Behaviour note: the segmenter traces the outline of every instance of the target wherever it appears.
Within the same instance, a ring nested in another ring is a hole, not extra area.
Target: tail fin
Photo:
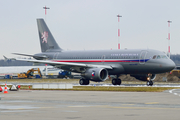
[[[43,52],[50,51],[55,51],[53,50],[57,51],[61,51],[62,50],[56,42],[50,31],[47,26],[44,20],[45,19],[37,19],[38,30],[40,42],[41,47],[41,51]]]

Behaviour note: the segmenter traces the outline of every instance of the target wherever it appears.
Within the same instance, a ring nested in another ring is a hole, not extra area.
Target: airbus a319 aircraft
[[[79,80],[80,85],[88,85],[90,81],[101,82],[105,81],[108,77],[108,75],[112,75],[117,76],[112,79],[112,85],[121,85],[121,79],[118,77],[123,74],[129,74],[137,79],[143,81],[147,81],[147,85],[153,86],[153,81],[158,73],[168,72],[175,68],[175,63],[164,53],[156,50],[148,49],[135,49],[113,50],[93,50],[71,51],[65,51],[59,47],[43,19],[37,19],[38,30],[41,48],[42,53],[32,55],[13,53],[19,55],[30,56],[35,59],[16,59],[18,60],[31,62],[39,64],[40,63],[48,64],[61,69],[73,72],[81,73],[82,78]]]

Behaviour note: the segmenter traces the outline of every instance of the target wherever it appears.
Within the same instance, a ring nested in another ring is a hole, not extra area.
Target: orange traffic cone
[[[8,93],[7,88],[6,82],[5,84],[4,93]]]

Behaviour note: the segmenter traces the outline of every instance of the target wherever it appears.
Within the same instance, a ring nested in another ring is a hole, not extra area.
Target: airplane
[[[89,81],[102,82],[107,79],[110,74],[115,76],[112,80],[112,85],[121,85],[121,79],[118,77],[123,74],[129,74],[139,80],[143,81],[147,81],[148,86],[153,86],[153,81],[158,73],[162,73],[172,71],[175,67],[175,63],[164,53],[157,50],[149,49],[131,49],[103,50],[99,50],[65,51],[58,45],[50,31],[43,19],[37,19],[38,30],[41,49],[41,53],[33,54],[35,55],[30,55],[18,53],[13,53],[13,54],[33,57],[35,59],[26,60],[28,59],[16,59],[18,60],[32,62],[36,64],[42,64],[40,63],[48,64],[55,67],[72,72],[81,73],[82,78],[78,81],[80,85],[88,85]]]

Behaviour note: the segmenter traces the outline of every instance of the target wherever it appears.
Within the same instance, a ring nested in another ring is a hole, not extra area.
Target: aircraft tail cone
[[[4,94],[8,93],[7,89],[7,85],[5,83]]]

